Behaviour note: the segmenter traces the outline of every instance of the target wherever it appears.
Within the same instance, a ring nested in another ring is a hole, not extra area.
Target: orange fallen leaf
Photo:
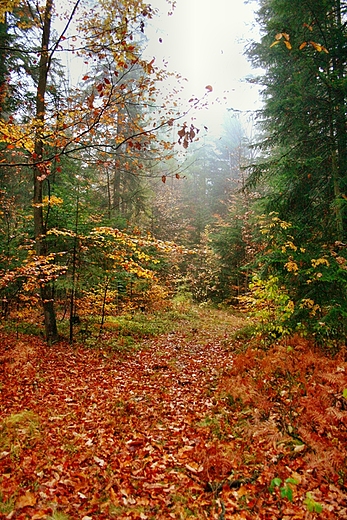
[[[248,491],[246,487],[247,486],[242,485],[237,492],[238,497],[240,498],[248,493]]]
[[[118,499],[116,494],[113,488],[111,486],[110,491],[110,497],[111,501],[113,504],[114,505],[118,505]]]
[[[15,505],[16,509],[20,509],[29,506],[34,506],[36,503],[36,498],[34,494],[28,491],[26,493],[18,498]]]
[[[50,509],[47,509],[40,511],[36,513],[32,516],[31,515],[31,520],[37,520],[46,519],[49,514],[50,514],[52,510]]]

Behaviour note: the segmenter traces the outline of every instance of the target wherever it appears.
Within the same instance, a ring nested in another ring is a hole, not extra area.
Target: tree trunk
[[[7,78],[8,72],[6,63],[7,53],[6,49],[8,46],[8,28],[6,16],[6,12],[4,15],[4,21],[0,25],[0,112],[3,118],[4,116],[5,101],[7,93],[6,91],[7,87]]]
[[[42,136],[42,132],[44,125],[46,111],[45,104],[45,97],[47,86],[47,80],[50,63],[50,58],[48,50],[50,39],[52,11],[53,9],[53,0],[47,0],[44,14],[39,69],[39,77],[36,98],[36,112],[37,128],[35,137],[34,154],[33,178],[34,192],[33,202],[34,210],[34,230],[36,245],[36,252],[39,257],[46,257],[48,252],[45,224],[43,212],[43,183],[47,175],[46,169],[43,160],[43,153],[44,149]],[[46,341],[50,344],[58,340],[58,334],[54,307],[53,290],[49,283],[40,284],[40,292],[44,315]]]
[[[120,194],[121,186],[121,173],[119,168],[118,170],[116,166],[115,165],[113,180],[113,204],[114,212],[115,216],[119,216],[121,211],[121,192]]]

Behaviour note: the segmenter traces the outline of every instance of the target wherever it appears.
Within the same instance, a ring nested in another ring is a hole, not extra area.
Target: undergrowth
[[[309,512],[320,513],[323,509],[320,501],[327,500],[326,493],[333,495],[343,501],[347,488],[347,366],[345,353],[341,351],[339,357],[332,358],[319,351],[308,341],[297,335],[271,346],[267,351],[253,344],[236,352],[232,367],[221,378],[217,389],[214,409],[198,426],[208,427],[218,449],[216,454],[200,453],[197,462],[204,465],[206,473],[212,467],[214,473],[212,485],[222,491],[224,485],[233,486],[238,481],[238,486],[251,482],[253,478],[259,481],[257,474],[261,471],[264,496],[249,495],[247,503],[254,515],[260,514],[263,502],[272,503],[281,511],[288,501],[300,504]],[[211,461],[206,464],[206,458],[210,457]],[[224,467],[228,461],[229,471]],[[290,504],[285,512],[290,512]]]

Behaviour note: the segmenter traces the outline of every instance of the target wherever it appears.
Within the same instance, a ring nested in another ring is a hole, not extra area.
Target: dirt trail
[[[336,359],[318,351],[304,338],[294,337],[263,350],[255,343],[246,345],[234,334],[246,322],[225,312],[200,309],[197,317],[181,321],[170,333],[142,342],[139,349],[130,351],[110,350],[113,331],[108,341],[91,348],[61,344],[48,348],[34,336],[17,337],[0,331],[0,518],[24,520],[104,520],[111,519],[156,520],[185,519],[232,520],[309,520],[321,512],[325,520],[347,519],[346,478],[346,416],[347,362],[342,354]]]
[[[240,324],[241,320],[221,312],[210,317],[206,312],[197,330],[188,328],[146,342],[143,348],[125,356],[95,349],[75,348],[62,344],[49,349],[35,339],[22,338],[13,345],[11,336],[2,337],[1,355],[3,363],[1,402],[0,411],[3,422],[0,464],[4,476],[1,480],[3,517],[10,519],[59,517],[58,512],[64,512],[69,519],[120,518],[144,519],[227,518],[247,518],[242,515],[225,516],[216,494],[208,486],[215,476],[216,444],[211,438],[210,410],[214,405],[215,388],[221,375],[231,368],[233,358],[228,337]],[[230,472],[230,466],[217,470]]]

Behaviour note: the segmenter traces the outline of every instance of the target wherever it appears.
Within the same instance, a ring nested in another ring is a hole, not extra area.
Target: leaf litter
[[[347,517],[344,458],[337,460],[337,468],[323,475],[317,460],[319,432],[315,443],[313,433],[308,434],[309,441],[306,446],[304,426],[295,426],[296,414],[309,392],[299,394],[296,385],[290,388],[282,373],[271,372],[258,348],[245,352],[232,337],[235,327],[234,323],[213,331],[202,324],[197,330],[172,332],[146,341],[140,350],[126,354],[61,343],[49,348],[37,338],[2,334],[0,355],[2,363],[1,386],[0,464],[1,474],[0,517],[11,519],[108,519],[112,518],[149,519],[285,519],[314,518],[314,504],[323,504],[325,519]],[[330,383],[344,385],[346,381],[346,363],[341,361],[337,378]],[[284,415],[283,402],[297,399],[298,407],[290,407],[291,421]],[[335,422],[345,420],[341,397]],[[290,483],[269,490],[272,480],[285,483],[288,478]],[[284,499],[286,486],[291,488],[292,501]],[[334,430],[335,445],[342,440]]]

